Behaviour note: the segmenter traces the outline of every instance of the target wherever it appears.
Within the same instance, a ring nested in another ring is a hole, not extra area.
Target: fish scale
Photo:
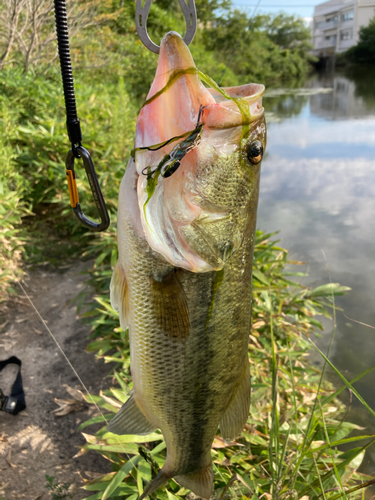
[[[259,191],[260,163],[254,165],[247,156],[256,139],[265,147],[266,135],[263,110],[256,99],[260,100],[265,88],[256,85],[233,88],[234,96],[243,95],[249,99],[249,106],[254,102],[259,113],[249,125],[244,138],[242,132],[243,118],[231,101],[221,100],[217,104],[212,93],[201,84],[196,73],[189,71],[168,87],[166,69],[191,68],[193,63],[189,51],[180,37],[173,33],[165,36],[161,44],[160,63],[163,73],[155,78],[149,97],[159,91],[158,97],[142,108],[136,133],[158,145],[181,133],[174,129],[175,116],[174,103],[185,96],[186,109],[179,108],[179,128],[186,121],[186,132],[194,119],[194,111],[205,106],[202,122],[206,119],[200,143],[183,157],[177,171],[167,178],[158,177],[152,197],[147,196],[147,181],[142,174],[153,154],[139,152],[130,161],[120,188],[118,226],[119,259],[111,283],[111,303],[119,311],[122,328],[129,327],[131,367],[134,388],[131,396],[107,428],[118,434],[144,434],[160,428],[166,442],[167,454],[165,465],[144,491],[143,498],[173,477],[181,484],[207,499],[212,490],[211,446],[219,427],[224,438],[235,438],[246,423],[250,401],[250,381],[248,351],[248,340],[251,324],[251,278],[257,203]],[[223,128],[208,127],[211,114],[220,118],[220,125],[226,124],[232,143],[224,154],[222,145],[217,149],[216,133],[223,139]],[[150,129],[156,116],[165,126]],[[167,148],[155,155],[155,162],[169,152]],[[136,141],[136,148],[148,145]]]

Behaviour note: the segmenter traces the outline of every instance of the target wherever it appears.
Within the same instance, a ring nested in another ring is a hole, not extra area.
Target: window
[[[344,31],[340,33],[340,40],[348,40],[352,39],[352,32],[350,31]]]
[[[338,18],[337,16],[334,16],[326,18],[326,22],[337,22]]]
[[[351,12],[347,12],[342,15],[341,16],[341,21],[343,22],[348,21],[354,19],[354,11],[349,11]]]

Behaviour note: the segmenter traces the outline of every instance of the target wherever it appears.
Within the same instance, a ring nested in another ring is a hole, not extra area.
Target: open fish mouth
[[[233,176],[242,186],[244,182],[238,172],[242,143],[263,119],[262,97],[265,90],[263,85],[251,84],[220,89],[215,83],[198,71],[188,48],[178,33],[170,32],[162,39],[157,72],[146,101],[138,118],[135,145],[135,158],[138,177],[137,193],[142,227],[149,246],[173,265],[195,272],[205,272],[223,267],[225,261],[238,247],[242,239],[233,219],[229,225],[225,223],[229,214],[233,214],[235,199],[212,198],[206,189],[217,174],[213,168],[226,158],[233,157],[234,153],[239,153],[234,161]],[[201,79],[213,86],[209,89],[203,85]],[[211,204],[221,208],[214,210],[206,207]],[[224,235],[229,226],[229,234]],[[216,229],[221,226],[220,234]]]

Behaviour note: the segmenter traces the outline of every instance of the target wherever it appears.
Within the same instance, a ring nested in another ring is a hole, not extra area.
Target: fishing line
[[[86,386],[70,361],[62,348],[45,321],[37,309],[33,302],[20,282],[21,281],[17,281],[20,287],[41,321],[65,359],[73,371],[75,375],[86,392],[88,397],[92,402],[97,410],[100,414],[108,426],[108,421],[98,405],[96,404]],[[123,445],[118,438],[117,435],[115,435],[119,445],[123,446]]]
[[[65,359],[73,371],[75,375],[86,392],[88,397],[92,402],[95,407],[107,425],[108,425],[108,421],[100,408],[93,399],[86,386],[65,353],[45,321],[37,309],[33,302],[20,282],[21,281],[17,281],[20,287],[41,321],[52,338]],[[120,440],[117,434],[113,434],[113,435],[117,441],[117,444],[122,448],[124,448],[124,444]],[[125,448],[123,453],[126,453]]]
[[[39,318],[52,338],[60,351],[71,368],[84,389],[89,397],[96,408],[101,414],[101,415],[108,425],[108,422],[98,406],[93,399],[84,383],[72,364],[68,358],[60,345],[43,318],[40,314],[33,302],[20,282],[19,280],[18,283],[23,292],[25,296],[28,300],[37,314]]]
[[[369,324],[367,324],[358,320],[356,320],[347,316],[345,313],[342,313],[345,318],[353,322],[369,328],[375,330],[375,326],[373,326]]]
[[[108,421],[98,405],[96,404],[84,383],[62,348],[53,334],[45,321],[37,309],[33,302],[20,282],[19,280],[18,283],[24,294],[32,306],[39,318],[54,341],[58,348],[73,371],[75,375],[86,392],[88,397],[92,402],[97,410],[100,414],[107,425],[108,425]],[[117,434],[113,434],[119,445],[123,448],[123,442],[122,444]]]
[[[239,41],[232,52],[232,53],[229,59],[228,57],[228,62],[218,82],[219,87],[223,78],[229,66],[230,62],[233,58],[239,46],[246,31],[247,27],[246,27],[243,32],[240,38],[239,37]],[[252,20],[262,0],[258,0],[258,1],[248,21]]]

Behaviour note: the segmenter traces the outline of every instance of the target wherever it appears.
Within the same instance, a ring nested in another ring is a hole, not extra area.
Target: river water
[[[351,287],[352,291],[343,297],[338,297],[336,303],[343,308],[345,315],[337,312],[337,326],[330,358],[349,381],[375,363],[375,70],[362,69],[351,73],[319,74],[312,77],[299,89],[270,89],[264,99],[268,122],[268,143],[266,155],[263,160],[258,225],[264,231],[280,231],[281,245],[290,250],[290,259],[306,261],[309,277],[303,283],[316,286],[332,281]],[[375,433],[375,419],[354,399],[347,419],[365,427],[364,434]],[[371,407],[375,409],[375,370],[354,385]],[[362,467],[363,472],[375,473],[375,445],[368,451]],[[325,332],[317,344],[326,352],[333,327],[332,322],[324,321]],[[348,317],[374,327],[372,328],[356,323]],[[339,386],[343,385],[330,374],[331,380]]]

